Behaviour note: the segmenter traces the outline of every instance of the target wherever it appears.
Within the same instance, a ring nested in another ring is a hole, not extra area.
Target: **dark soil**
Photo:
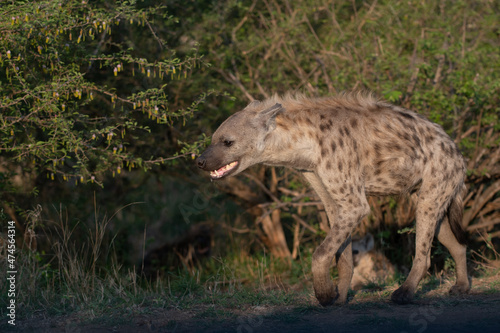
[[[484,280],[466,296],[449,296],[443,290],[449,286],[444,286],[428,292],[420,291],[412,304],[398,305],[391,303],[388,290],[367,292],[352,296],[348,304],[344,306],[320,307],[311,295],[297,301],[297,305],[277,306],[254,306],[242,303],[240,308],[227,308],[204,304],[192,306],[188,309],[132,309],[129,316],[119,315],[90,320],[92,313],[81,313],[77,315],[45,318],[41,315],[35,315],[29,320],[17,321],[16,330],[27,332],[179,332],[305,332],[420,332],[463,332],[496,333],[500,332],[500,293],[497,288],[500,276],[496,275]]]

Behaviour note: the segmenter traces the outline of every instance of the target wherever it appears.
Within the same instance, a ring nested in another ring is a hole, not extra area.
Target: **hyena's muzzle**
[[[219,179],[230,175],[234,173],[238,168],[240,162],[236,159],[232,160],[228,159],[228,156],[222,151],[224,147],[219,147],[216,143],[215,145],[211,145],[196,159],[196,163],[199,168],[205,171],[209,171],[212,179]]]

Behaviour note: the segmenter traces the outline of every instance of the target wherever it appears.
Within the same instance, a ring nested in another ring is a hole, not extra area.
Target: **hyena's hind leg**
[[[434,236],[437,232],[438,238],[450,251],[457,264],[457,287],[455,288],[457,292],[466,292],[468,281],[466,269],[465,247],[457,240],[456,235],[459,234],[457,224],[461,224],[462,212],[460,196],[458,189],[463,187],[458,172],[455,177],[450,173],[443,176],[449,180],[442,186],[437,186],[439,176],[435,174],[428,177],[423,178],[428,180],[423,182],[418,195],[416,211],[416,246],[415,255],[412,268],[405,282],[392,295],[391,300],[402,305],[411,301],[420,281],[425,275],[430,265],[430,250]],[[439,229],[437,229],[438,224],[444,217],[447,212],[452,224],[451,226],[448,219],[443,220]]]
[[[391,299],[394,303],[403,304],[411,302],[419,283],[427,272],[430,266],[430,252],[437,225],[450,201],[445,202],[447,191],[451,192],[447,186],[441,190],[436,190],[435,186],[430,182],[423,182],[418,196],[416,208],[416,229],[415,254],[412,267],[408,276],[404,283],[392,294]]]
[[[450,289],[450,293],[459,294],[467,293],[470,289],[470,281],[467,273],[466,250],[466,246],[458,241],[450,226],[450,222],[448,217],[445,217],[442,222],[437,231],[437,237],[441,244],[443,244],[449,251],[455,262],[456,276],[457,274],[455,285]],[[453,205],[449,208],[453,209]]]

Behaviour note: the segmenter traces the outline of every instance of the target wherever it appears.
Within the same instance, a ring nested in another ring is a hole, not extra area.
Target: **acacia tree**
[[[209,92],[201,93],[190,106],[183,109],[169,109],[168,85],[173,81],[187,79],[194,71],[207,65],[194,49],[180,59],[167,45],[155,28],[155,20],[160,20],[163,28],[176,22],[163,6],[141,8],[135,1],[83,1],[71,0],[62,2],[52,1],[13,1],[9,4],[3,4],[0,10],[0,133],[1,174],[17,166],[46,174],[46,178],[79,183],[94,182],[102,185],[104,177],[119,174],[126,168],[139,168],[148,169],[167,160],[195,153],[199,143],[186,145],[176,153],[170,151],[170,157],[162,156],[166,151],[151,150],[144,146],[151,143],[143,139],[150,131],[151,126],[164,125],[167,130],[176,123],[190,117]]]

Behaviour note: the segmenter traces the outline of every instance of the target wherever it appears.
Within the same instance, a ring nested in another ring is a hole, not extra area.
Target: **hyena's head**
[[[223,122],[213,135],[211,144],[196,160],[198,167],[205,171],[209,171],[212,179],[220,179],[227,176],[237,174],[243,171],[247,168],[258,163],[263,162],[261,157],[266,145],[266,140],[271,132],[276,128],[276,116],[284,110],[281,104],[276,104],[267,108],[259,108],[260,102],[253,102],[243,110],[234,114]]]
[[[374,239],[373,235],[368,233],[366,236],[359,240],[353,240],[352,243],[352,250],[354,266],[357,266],[359,262],[363,256],[374,248]]]

